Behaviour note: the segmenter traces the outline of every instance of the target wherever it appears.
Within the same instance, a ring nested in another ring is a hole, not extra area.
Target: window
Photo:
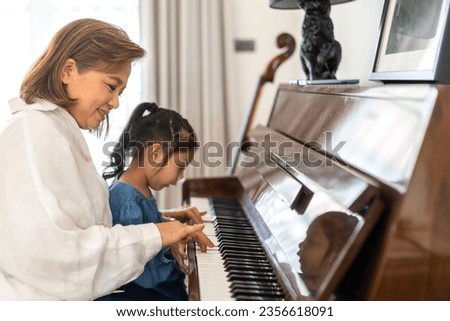
[[[24,76],[31,65],[43,51],[56,31],[70,21],[80,18],[87,17],[95,18],[115,24],[125,29],[132,40],[139,43],[140,39],[139,6],[138,0],[82,0],[72,1],[50,0],[7,0],[0,2],[0,17],[2,24],[1,36],[3,45],[0,54],[0,69],[3,73],[0,79],[0,99],[1,103],[0,112],[0,128],[2,128],[10,115],[8,101],[12,98],[18,96],[21,82]],[[142,76],[139,62],[133,68],[127,87],[120,100],[120,108],[110,114],[111,127],[108,140],[115,140],[124,126],[130,112],[141,100],[142,95],[140,81]],[[85,132],[97,168],[101,171],[101,162],[106,159],[101,147],[106,143]]]

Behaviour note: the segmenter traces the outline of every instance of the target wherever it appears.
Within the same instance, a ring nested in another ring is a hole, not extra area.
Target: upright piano
[[[450,300],[450,152],[448,146],[450,139],[450,86],[429,84],[386,84],[369,86],[306,86],[280,85],[266,126],[259,125],[251,130],[247,141],[242,145],[233,174],[228,176],[188,179],[183,185],[183,201],[207,207],[210,217],[205,220],[205,230],[217,246],[203,254],[193,244],[189,244],[189,267],[188,286],[190,300]]]

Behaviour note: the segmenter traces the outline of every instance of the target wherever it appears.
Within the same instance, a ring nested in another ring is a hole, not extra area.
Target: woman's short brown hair
[[[76,102],[69,97],[61,80],[62,69],[67,59],[71,58],[75,60],[79,72],[91,70],[110,72],[118,69],[144,56],[145,50],[130,40],[125,31],[119,27],[96,19],[85,18],[70,22],[56,33],[44,53],[37,60],[23,80],[20,91],[20,96],[26,103],[31,104],[40,99],[47,100],[64,108],[69,108]]]

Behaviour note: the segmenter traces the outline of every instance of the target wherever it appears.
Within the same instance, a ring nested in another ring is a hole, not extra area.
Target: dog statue
[[[308,80],[321,79],[336,79],[335,74],[341,59],[341,46],[339,42],[334,39],[334,29],[330,14],[331,9],[330,0],[297,0],[297,5],[301,8],[305,10],[305,16],[302,28],[303,40],[300,49],[300,58],[302,66]]]

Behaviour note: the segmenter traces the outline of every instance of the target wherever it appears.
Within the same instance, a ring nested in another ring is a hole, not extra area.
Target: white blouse
[[[65,109],[44,101],[29,106],[18,97],[10,101],[12,116],[0,136],[0,300],[90,300],[106,294],[137,277],[143,271],[145,263],[161,249],[161,236],[155,224],[131,226],[113,225],[108,199],[108,187],[95,168],[83,135],[75,120]]]

